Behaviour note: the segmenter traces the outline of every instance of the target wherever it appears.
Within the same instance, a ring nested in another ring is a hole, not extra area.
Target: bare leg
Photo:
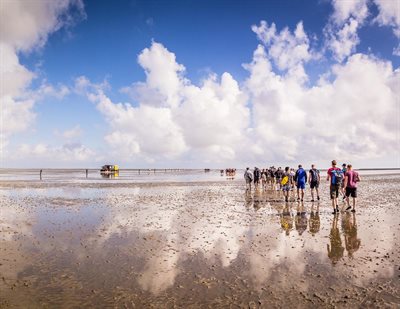
[[[336,208],[337,201],[336,203],[337,198],[333,198],[332,200],[332,204],[333,212],[335,212]]]

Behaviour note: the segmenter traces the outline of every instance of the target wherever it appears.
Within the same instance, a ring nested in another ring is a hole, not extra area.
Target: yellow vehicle
[[[119,172],[119,166],[117,165],[103,165],[100,171],[101,174],[108,175],[118,176]]]

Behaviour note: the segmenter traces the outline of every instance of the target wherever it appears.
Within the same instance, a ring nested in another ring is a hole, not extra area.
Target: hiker
[[[355,212],[357,193],[357,184],[360,180],[360,177],[358,173],[352,169],[352,165],[348,163],[347,168],[347,170],[345,174],[344,180],[345,194],[348,207],[347,206],[346,210],[350,210],[350,208],[352,212]],[[349,201],[350,195],[353,199],[353,207],[350,206],[350,202]]]
[[[261,178],[262,188],[265,192],[267,185],[267,170],[265,169],[263,169],[261,173]]]
[[[340,191],[343,197],[343,202],[346,198],[345,191],[344,180],[344,176],[347,170],[346,165],[347,167],[346,163],[343,163],[342,165],[342,169],[343,179],[340,187]]]
[[[331,168],[329,168],[327,172],[327,176],[326,180],[331,182],[330,183],[330,199],[331,197],[333,211],[332,214],[336,214],[336,212],[339,212],[338,203],[337,201],[339,193],[339,189],[343,178],[342,170],[341,169],[336,167],[336,160],[331,161]]]
[[[311,191],[311,198],[312,196],[311,202],[313,202],[315,201],[314,196],[314,188],[315,190],[317,195],[317,199],[318,201],[320,200],[319,193],[320,176],[320,172],[319,170],[315,168],[315,164],[313,164],[312,163],[311,168],[309,171],[309,183]]]
[[[266,169],[266,186],[270,185],[271,183],[272,185],[271,172],[271,168],[267,168],[269,169]]]
[[[288,202],[289,200],[289,193],[291,189],[291,186],[293,182],[293,178],[290,173],[290,169],[289,167],[285,167],[285,170],[282,176],[283,176],[280,184],[282,185],[282,190],[285,198],[285,202]]]
[[[273,190],[274,188],[276,183],[275,179],[276,169],[273,165],[270,169],[271,183]]]
[[[294,179],[295,177],[295,181],[297,189],[297,199],[299,202],[299,200],[303,201],[304,197],[304,193],[305,185],[307,181],[307,174],[304,169],[303,169],[301,164],[299,165],[298,166],[298,171],[297,169]],[[300,196],[300,189],[301,191],[301,199]]]
[[[251,193],[251,184],[253,180],[253,175],[249,168],[250,167],[247,167],[244,174],[244,178],[246,183],[246,191],[250,191]]]
[[[283,171],[281,167],[278,167],[278,168],[275,173],[276,182],[277,186],[277,191],[281,190],[282,184],[281,186],[281,182],[283,175]]]
[[[261,175],[261,170],[256,167],[255,166],[253,173],[254,179],[254,183],[255,189],[258,189],[260,181]]]
[[[294,168],[291,168],[290,170],[290,174],[292,178],[293,179],[294,179],[295,173],[295,172]],[[294,180],[291,186],[291,190],[295,189],[294,188]]]

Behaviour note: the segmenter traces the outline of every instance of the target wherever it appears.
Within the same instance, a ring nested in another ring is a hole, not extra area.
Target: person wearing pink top
[[[348,206],[346,210],[348,210],[352,209],[353,210],[350,211],[355,212],[357,193],[357,183],[361,180],[359,174],[355,171],[352,169],[352,165],[348,163],[347,168],[347,170],[345,174],[344,185],[347,204]],[[353,208],[350,205],[349,199],[350,195],[353,199]]]

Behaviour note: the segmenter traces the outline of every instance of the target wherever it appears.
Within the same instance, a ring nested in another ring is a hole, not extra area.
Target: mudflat
[[[232,180],[191,181],[189,177],[183,182],[168,181],[131,183],[114,181],[94,182],[82,180],[78,182],[0,181],[0,308],[209,308],[250,308],[381,307],[398,308],[400,304],[400,175],[365,175],[359,185],[357,213],[345,212],[345,203],[340,201],[341,213],[332,216],[327,183],[321,183],[321,201],[312,203],[308,187],[304,203],[293,200],[285,204],[282,194],[270,188],[246,194],[241,174]]]

